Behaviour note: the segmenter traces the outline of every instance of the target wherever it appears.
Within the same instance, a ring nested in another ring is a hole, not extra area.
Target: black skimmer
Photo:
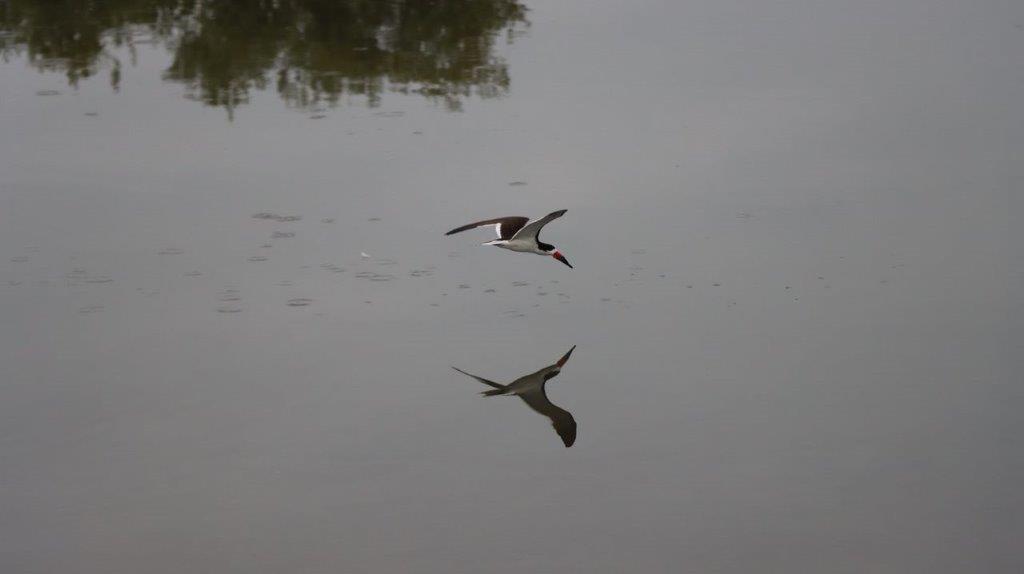
[[[552,245],[539,241],[539,234],[542,228],[547,224],[565,214],[567,210],[563,209],[549,214],[539,219],[531,221],[526,217],[514,216],[490,219],[464,225],[447,232],[446,236],[485,225],[494,225],[499,239],[484,243],[483,245],[490,245],[514,251],[549,256],[563,263],[571,268],[573,267],[561,253]]]
[[[569,412],[553,404],[548,398],[545,391],[546,382],[558,375],[575,348],[575,346],[555,363],[530,374],[519,378],[506,386],[477,376],[453,367],[453,369],[493,388],[493,390],[481,392],[485,396],[512,395],[518,396],[533,410],[549,419],[566,447],[571,447],[576,440],[577,423]]]

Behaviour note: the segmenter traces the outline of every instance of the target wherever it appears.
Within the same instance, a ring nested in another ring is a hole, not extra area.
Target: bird
[[[539,234],[542,228],[550,222],[564,215],[568,210],[563,209],[551,213],[541,218],[531,221],[527,217],[517,216],[503,217],[479,221],[458,227],[445,234],[450,235],[485,225],[494,225],[498,238],[483,244],[519,252],[550,256],[571,268],[574,268],[568,261],[553,245],[545,243],[539,240]]]
[[[576,439],[577,431],[577,424],[571,413],[552,403],[548,398],[545,391],[546,382],[558,375],[576,347],[574,346],[556,362],[533,373],[520,377],[507,385],[503,385],[456,368],[451,367],[455,370],[493,388],[494,389],[481,392],[483,396],[515,395],[521,399],[533,410],[549,419],[554,429],[567,448],[572,446]]]

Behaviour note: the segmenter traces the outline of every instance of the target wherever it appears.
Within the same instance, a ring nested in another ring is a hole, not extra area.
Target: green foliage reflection
[[[335,105],[342,97],[357,96],[376,106],[385,91],[416,93],[443,101],[449,109],[458,109],[464,96],[497,97],[508,91],[509,75],[505,62],[493,53],[494,42],[502,34],[511,41],[518,26],[526,26],[524,5],[510,0],[0,0],[0,53],[6,59],[23,54],[37,69],[64,72],[71,84],[109,69],[111,85],[118,89],[123,71],[121,53],[132,58],[139,43],[159,43],[173,53],[173,61],[163,77],[186,86],[188,96],[212,106],[232,108],[247,101],[250,93],[273,85],[287,104],[307,109],[324,103]]]

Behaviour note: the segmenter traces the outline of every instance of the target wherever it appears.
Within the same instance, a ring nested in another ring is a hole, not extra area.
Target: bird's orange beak
[[[552,257],[566,265],[571,268],[574,268],[560,252],[556,250],[552,253]]]

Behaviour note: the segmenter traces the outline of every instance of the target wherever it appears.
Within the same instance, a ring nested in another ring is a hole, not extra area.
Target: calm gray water
[[[297,2],[240,7],[233,3],[154,0],[102,5],[14,0],[0,4],[0,567],[4,573],[417,573],[642,572],[1017,573],[1024,570],[1024,461],[1022,188],[1024,184],[1024,5],[1017,2],[581,1]],[[491,230],[442,235],[466,221],[505,215],[539,216],[562,207],[569,212],[543,232],[576,266],[480,246]],[[504,384],[552,365],[575,345],[575,352],[546,389],[561,429],[514,397],[481,397],[487,387],[450,367]],[[577,424],[569,441],[562,409]]]

